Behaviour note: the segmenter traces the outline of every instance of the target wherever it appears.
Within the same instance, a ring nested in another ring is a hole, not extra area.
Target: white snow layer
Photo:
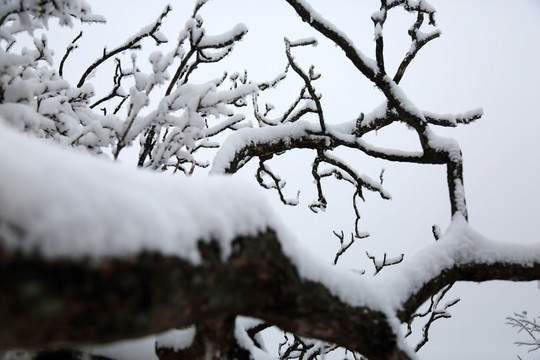
[[[32,139],[0,124],[0,172],[1,176],[0,199],[0,238],[6,245],[27,251],[38,250],[46,257],[78,257],[127,256],[145,250],[177,255],[195,262],[200,261],[196,241],[218,240],[224,256],[230,254],[230,240],[239,235],[252,235],[266,230],[272,217],[269,208],[255,186],[224,176],[201,179],[192,179],[125,168],[39,140]],[[22,236],[18,229],[24,229]]]

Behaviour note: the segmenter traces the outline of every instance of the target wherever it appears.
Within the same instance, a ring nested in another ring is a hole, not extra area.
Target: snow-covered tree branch
[[[284,40],[285,71],[267,82],[255,82],[246,73],[232,73],[201,83],[193,82],[198,68],[222,62],[247,34],[247,27],[241,23],[219,35],[208,35],[202,13],[211,4],[206,0],[197,0],[174,45],[160,30],[173,8],[167,6],[155,20],[112,50],[105,49],[79,73],[74,87],[64,70],[86,37],[81,31],[68,46],[57,70],[45,31],[49,18],[59,18],[61,24],[70,25],[74,19],[101,23],[105,19],[92,14],[86,1],[8,1],[0,11],[0,273],[9,275],[0,277],[0,350],[29,349],[35,358],[58,350],[92,352],[87,346],[157,334],[154,350],[159,359],[273,359],[259,334],[273,325],[288,333],[278,349],[280,359],[319,359],[341,347],[355,359],[408,360],[429,340],[429,328],[436,319],[451,317],[448,309],[460,300],[441,301],[453,284],[464,281],[481,282],[492,280],[523,281],[540,280],[540,246],[494,241],[480,234],[469,224],[463,173],[463,154],[456,140],[436,134],[437,127],[454,128],[482,118],[482,109],[443,115],[424,110],[411,101],[400,84],[421,49],[442,34],[435,27],[435,9],[424,1],[381,1],[379,10],[372,14],[375,47],[372,58],[355,46],[351,37],[302,0],[285,0],[294,12],[315,31],[343,51],[352,66],[378,89],[386,100],[370,111],[358,110],[356,119],[330,119],[318,81],[322,76],[314,66],[306,67],[295,57],[300,48],[316,52],[317,39]],[[361,228],[359,204],[368,192],[388,201],[392,196],[385,186],[382,170],[378,179],[368,176],[339,152],[344,149],[382,161],[445,166],[450,214],[448,229],[432,228],[436,239],[413,256],[386,253],[381,257],[365,252],[375,268],[375,277],[338,268],[338,259],[370,234]],[[325,189],[327,178],[342,180],[352,188],[353,231],[333,231],[341,243],[331,265],[322,263],[289,231],[269,205],[261,189],[234,174],[256,161],[255,177],[262,188],[275,191],[285,205],[298,205],[299,195],[291,199],[284,193],[285,181],[271,168],[271,162],[298,148],[313,153],[311,171],[316,197],[307,207],[317,214],[332,202]],[[411,44],[392,75],[385,54],[384,26],[389,15],[400,8],[416,17],[408,32]],[[397,123],[406,124],[415,134],[420,149],[415,152],[372,145],[368,135]],[[274,107],[268,103],[261,112],[261,97],[267,90],[285,86],[290,78],[298,78],[302,87],[281,115],[272,118]],[[412,348],[406,343],[402,325],[426,317],[421,343]],[[92,85],[94,72],[106,63],[113,63],[112,90],[103,92]],[[139,143],[139,153],[131,170],[115,163],[123,149]],[[148,55],[148,71],[140,64],[146,39],[155,47],[171,46],[165,53],[155,50]],[[527,331],[532,324],[518,315],[509,322]],[[208,178],[189,176],[212,163]],[[210,162],[196,151],[216,149]],[[30,37],[33,49],[22,46],[22,35]],[[425,302],[432,303],[426,311],[419,310]],[[163,171],[187,175],[164,176]],[[69,148],[86,149],[87,154]]]
[[[485,281],[494,279],[524,281],[540,278],[540,248],[502,244],[484,238],[470,229],[463,219],[456,219],[443,237],[419,254],[371,279],[367,279],[321,264],[302,253],[296,240],[287,233],[256,190],[231,178],[212,177],[205,182],[185,180],[181,182],[151,174],[125,170],[106,163],[39,143],[3,127],[2,132],[2,172],[11,174],[1,187],[2,272],[11,274],[2,278],[2,289],[7,296],[0,297],[2,326],[0,344],[5,348],[34,347],[96,343],[151,334],[176,327],[210,323],[240,314],[264,320],[299,335],[328,341],[377,359],[409,358],[399,339],[398,321],[406,322],[418,307],[433,294],[456,281]],[[21,186],[28,190],[24,198],[12,196]],[[149,208],[158,212],[159,222],[146,214]],[[7,150],[13,148],[22,149],[16,158],[11,157]],[[28,328],[28,323],[40,323],[38,332]],[[77,183],[77,188],[61,186],[67,181]],[[121,192],[115,185],[120,182],[125,185]],[[134,192],[145,196],[132,197]]]

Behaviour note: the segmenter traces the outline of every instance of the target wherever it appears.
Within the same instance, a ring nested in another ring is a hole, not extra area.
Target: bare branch
[[[298,191],[296,199],[286,199],[282,191],[286,184],[281,178],[272,172],[272,171],[265,163],[266,159],[260,158],[259,167],[256,173],[256,178],[259,184],[263,187],[267,189],[274,189],[278,192],[280,199],[284,205],[296,206],[298,203],[300,191]],[[263,176],[269,176],[272,181],[272,184],[267,184],[264,180]]]
[[[68,46],[66,50],[66,52],[60,62],[58,72],[60,76],[63,76],[63,70],[65,62],[72,51],[76,49],[78,47],[74,44],[82,37],[83,33],[81,30],[80,32],[71,42]]]
[[[286,54],[288,61],[292,69],[301,77],[305,84],[307,90],[311,98],[315,103],[319,120],[319,123],[322,133],[326,133],[326,128],[322,105],[320,102],[320,96],[316,94],[315,90],[312,84],[312,81],[317,79],[313,75],[312,69],[310,69],[309,75],[304,73],[300,67],[295,63],[290,51],[290,41],[285,37],[285,42]]]
[[[376,257],[371,255],[366,251],[366,254],[369,259],[371,259],[375,268],[375,272],[374,275],[376,275],[385,267],[398,264],[402,262],[404,258],[404,253],[399,256],[391,258],[387,258],[387,254],[385,253],[384,253],[382,262],[381,260],[377,260]]]
[[[422,47],[432,40],[438,38],[441,34],[440,30],[436,30],[429,34],[425,34],[420,31],[420,27],[421,27],[424,21],[424,13],[419,11],[417,15],[417,19],[414,25],[409,30],[409,34],[412,40],[411,46],[398,68],[398,69],[393,79],[396,84],[399,84],[407,68],[412,61],[415,57]],[[430,19],[434,16],[430,13]]]
[[[333,233],[340,241],[340,248],[336,254],[336,255],[334,259],[334,265],[337,265],[337,263],[340,257],[351,247],[354,242],[354,236],[355,235],[351,234],[351,239],[349,243],[344,243],[344,234],[342,230],[340,234],[339,234],[334,231]]]
[[[287,0],[304,22],[306,22],[315,29],[334,42],[344,51],[346,55],[359,70],[370,80],[375,78],[378,72],[372,65],[372,60],[368,58],[362,53],[354,47],[354,43],[341,32],[333,27],[326,21],[315,14],[302,2],[295,0]]]
[[[115,58],[116,62],[115,73],[113,77],[113,83],[114,85],[110,93],[102,98],[96,101],[92,104],[90,106],[91,109],[116,97],[120,97],[122,100],[117,107],[114,112],[115,114],[119,111],[119,107],[128,99],[129,95],[124,94],[120,92],[122,81],[124,77],[134,74],[125,74],[122,69],[120,58]]]
[[[422,338],[416,346],[414,351],[418,352],[429,340],[429,331],[432,324],[435,321],[442,318],[451,318],[451,314],[446,310],[456,304],[461,300],[458,298],[448,302],[440,309],[438,307],[439,303],[449,290],[452,288],[453,284],[449,284],[442,289],[439,293],[432,296],[430,305],[426,311],[422,313],[416,313],[412,315],[407,324],[409,328],[405,337],[409,336],[412,332],[411,325],[415,318],[425,317],[429,314],[430,315],[426,323],[422,329]]]

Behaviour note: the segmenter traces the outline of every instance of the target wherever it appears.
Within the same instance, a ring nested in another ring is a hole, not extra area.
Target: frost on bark
[[[219,148],[213,160],[211,174],[234,174],[250,161],[258,161],[256,180],[263,188],[275,190],[284,204],[296,205],[299,199],[288,199],[283,192],[284,182],[269,166],[271,159],[296,148],[314,152],[311,172],[318,196],[309,207],[314,213],[328,206],[322,180],[329,178],[346,181],[353,189],[354,231],[334,233],[340,244],[334,264],[356,241],[370,235],[360,229],[358,205],[367,190],[389,200],[390,195],[383,186],[383,170],[376,181],[337,156],[335,150],[346,148],[386,161],[445,166],[452,221],[446,232],[432,228],[436,241],[410,259],[392,253],[379,258],[366,253],[373,263],[377,276],[342,286],[341,274],[325,268],[329,276],[320,275],[319,264],[301,260],[289,248],[283,231],[270,225],[255,234],[235,233],[227,256],[223,256],[222,239],[201,238],[196,248],[201,262],[192,262],[186,257],[143,248],[130,256],[44,256],[37,248],[30,251],[14,239],[26,239],[30,229],[0,217],[0,272],[9,276],[0,276],[0,350],[30,349],[35,359],[84,357],[85,346],[161,333],[168,330],[195,327],[194,338],[178,347],[158,337],[154,349],[159,359],[251,359],[265,350],[258,333],[273,325],[287,332],[279,350],[280,359],[318,359],[342,346],[353,359],[409,360],[414,356],[401,337],[400,326],[422,317],[428,319],[419,348],[427,341],[430,323],[449,316],[447,309],[458,301],[440,302],[454,282],[500,280],[527,281],[540,279],[540,249],[536,246],[515,246],[494,242],[476,233],[468,223],[461,150],[455,141],[436,135],[435,127],[455,127],[481,118],[481,109],[445,116],[422,110],[409,100],[399,84],[419,50],[441,34],[434,28],[435,10],[424,1],[381,1],[380,9],[371,16],[374,25],[375,53],[372,59],[355,47],[351,39],[301,0],[285,0],[302,20],[337,46],[356,69],[384,94],[386,100],[377,108],[338,125],[327,118],[317,85],[320,75],[313,66],[305,69],[295,60],[295,49],[316,44],[316,39],[284,40],[287,68],[272,81],[254,84],[245,74],[227,74],[202,84],[192,84],[190,76],[200,67],[222,61],[248,31],[242,24],[217,37],[206,34],[201,11],[208,1],[198,0],[191,16],[168,52],[150,54],[151,73],[141,73],[136,56],[122,57],[125,52],[139,50],[142,39],[150,39],[159,47],[169,42],[159,29],[172,8],[166,7],[156,20],[115,48],[106,50],[85,69],[74,87],[64,77],[64,70],[84,35],[79,34],[70,43],[57,71],[54,67],[46,36],[33,38],[35,49],[16,54],[11,52],[21,31],[29,33],[46,24],[48,17],[57,17],[67,24],[75,17],[84,21],[103,21],[92,15],[86,2],[8,2],[0,12],[0,117],[21,130],[100,155],[108,147],[116,160],[124,148],[138,140],[141,146],[136,165],[155,170],[189,174],[210,164],[195,157],[198,150]],[[385,63],[383,29],[390,10],[400,7],[417,18],[409,30],[411,44],[396,70],[391,73]],[[417,152],[378,148],[365,141],[366,135],[395,123],[404,123],[415,131],[422,150]],[[260,110],[259,93],[280,86],[292,75],[302,79],[302,89],[283,114],[271,119],[272,107]],[[105,96],[96,96],[91,84],[91,72],[109,60],[115,64],[112,89]],[[254,127],[238,109],[247,107],[251,96]],[[164,90],[157,105],[151,101],[162,85]],[[428,300],[432,304],[426,313],[417,311]],[[526,329],[526,324],[515,319],[508,320]],[[0,161],[6,174],[13,170]],[[105,194],[115,200],[115,192]],[[419,274],[420,267],[431,270]],[[375,289],[386,290],[377,296]],[[209,205],[205,211],[216,211]],[[5,202],[0,207],[15,205]]]

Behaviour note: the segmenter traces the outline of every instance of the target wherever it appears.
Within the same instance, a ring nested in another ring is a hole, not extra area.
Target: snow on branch
[[[207,35],[202,38],[197,44],[201,49],[212,48],[221,48],[229,46],[242,39],[247,32],[247,27],[243,24],[238,24],[231,30],[220,35],[209,36]]]
[[[303,121],[297,121],[297,122],[285,124],[278,126],[259,128],[248,128],[242,129],[230,135],[221,147],[214,158],[211,173],[217,174],[222,173],[234,173],[240,169],[250,159],[255,156],[269,156],[289,149],[298,148],[316,148],[319,146],[325,146],[327,143],[323,137],[310,134],[319,130],[316,125]]]
[[[204,147],[202,143],[210,137],[229,129],[236,129],[248,124],[239,124],[245,117],[232,111],[227,105],[242,107],[246,102],[245,97],[256,94],[258,90],[257,86],[244,82],[235,74],[231,74],[229,78],[234,84],[229,90],[217,91],[227,78],[226,72],[221,79],[208,82],[199,87],[189,84],[189,78],[201,64],[209,64],[221,61],[233,50],[235,44],[242,39],[247,32],[246,26],[240,23],[231,30],[220,35],[207,36],[203,18],[198,12],[207,1],[199,1],[195,6],[192,16],[187,22],[179,37],[177,48],[163,58],[160,78],[169,79],[167,68],[172,65],[175,58],[179,58],[179,64],[170,80],[158,109],[141,121],[143,133],[140,139],[142,147],[139,155],[138,166],[156,169],[173,167],[175,171],[192,172],[193,167],[188,171],[182,167],[183,163],[199,164],[192,155],[197,149]],[[210,116],[218,119],[222,116],[227,117],[219,125],[208,126]],[[172,115],[181,108],[185,111],[179,118]],[[177,136],[173,139],[168,133],[171,127]],[[182,142],[178,132],[188,135]],[[199,101],[191,97],[195,95]],[[197,93],[196,89],[203,90]]]
[[[280,177],[273,172],[262,158],[259,162],[259,167],[257,171],[256,176],[258,183],[263,187],[267,189],[275,189],[278,193],[281,200],[283,204],[293,206],[297,206],[300,192],[298,190],[296,199],[286,199],[283,193],[283,189],[287,183],[280,178]],[[264,179],[264,177],[268,177],[271,179],[271,183],[267,183]]]
[[[340,257],[354,244],[355,238],[354,234],[351,234],[351,238],[349,242],[347,243],[344,242],[344,234],[342,230],[339,234],[335,231],[333,233],[340,241],[340,248],[336,253],[336,255],[333,262],[334,265],[337,265],[338,262]]]
[[[33,16],[60,17],[63,11],[79,17],[90,10],[84,1],[62,2],[42,2],[44,14],[36,13],[34,0],[17,7],[13,1],[6,5],[6,21],[1,23],[0,34],[6,35],[8,42],[0,50],[0,113],[7,121],[39,137],[52,138],[65,146],[80,147],[99,155],[109,154],[117,160],[122,151],[138,139],[142,146],[138,161],[138,166],[191,173],[197,167],[206,167],[209,162],[199,160],[196,150],[217,146],[213,136],[249,125],[244,116],[234,110],[246,105],[246,97],[258,91],[257,85],[242,83],[225,73],[221,78],[198,84],[189,83],[189,77],[200,65],[220,61],[232,51],[233,45],[245,35],[247,29],[241,23],[221,36],[206,36],[199,10],[206,1],[197,2],[192,16],[181,30],[176,44],[170,44],[169,52],[153,51],[147,58],[151,71],[142,71],[136,53],[145,44],[144,39],[153,39],[156,47],[168,42],[160,29],[165,18],[172,9],[168,5],[154,22],[144,27],[112,50],[104,49],[103,54],[85,69],[77,85],[73,87],[64,76],[64,69],[71,53],[81,45],[82,32],[69,43],[57,71],[53,66],[53,57],[46,35],[34,38],[34,48],[23,47],[19,54],[10,53],[10,49],[18,40],[18,12],[30,17],[25,25],[31,30],[43,25],[34,21]],[[115,61],[111,90],[98,98],[89,78],[94,72],[110,60]],[[165,95],[153,96],[167,81]],[[227,81],[236,85],[224,90]],[[176,72],[171,77],[170,70],[177,66]],[[49,6],[58,6],[58,11],[52,11]],[[27,115],[36,112],[43,116]]]
[[[393,79],[395,83],[399,83],[401,80],[407,68],[420,50],[424,46],[429,42],[439,37],[441,34],[440,30],[436,29],[429,33],[425,33],[420,30],[424,22],[426,13],[429,17],[429,24],[435,26],[435,9],[424,1],[420,1],[414,4],[409,1],[403,1],[404,8],[408,11],[417,13],[417,18],[415,22],[411,27],[408,32],[411,39],[411,44],[409,49],[399,66]],[[389,6],[397,5],[399,2],[395,2]]]
[[[395,268],[369,279],[318,262],[286,232],[257,192],[235,179],[214,176],[206,180],[175,179],[119,167],[21,135],[3,126],[0,132],[0,171],[11,174],[0,184],[0,265],[2,272],[11,274],[0,279],[2,291],[16,296],[0,296],[0,347],[33,347],[56,343],[103,342],[155,333],[169,329],[213,322],[226,317],[241,314],[265,320],[299,336],[322,339],[376,359],[409,359],[408,351],[399,339],[400,333],[397,319],[406,322],[416,309],[436,291],[455,281],[483,281],[496,279],[522,281],[540,278],[540,247],[496,243],[474,232],[462,218],[456,217],[447,231],[438,241]],[[39,320],[40,327],[29,332],[26,325]],[[340,323],[339,327],[329,328],[328,323]],[[18,149],[15,157],[10,149]],[[24,291],[29,285],[34,291]]]
[[[240,141],[237,136],[228,139],[214,161],[214,171],[234,172],[255,156],[269,157],[294,148],[307,148],[328,152],[342,146],[357,149],[372,157],[393,161],[429,164],[447,164],[448,184],[452,215],[459,213],[467,215],[465,195],[463,188],[463,170],[461,152],[456,142],[438,136],[431,130],[430,125],[447,126],[454,127],[461,123],[467,124],[481,117],[482,113],[481,109],[455,115],[439,115],[421,110],[410,100],[405,92],[399,85],[399,80],[416,54],[426,43],[440,35],[438,31],[426,35],[420,31],[426,15],[429,16],[429,25],[435,25],[433,8],[425,2],[398,1],[394,2],[381,2],[381,10],[373,15],[372,19],[376,27],[376,48],[375,61],[367,58],[354,45],[352,40],[335,26],[326,20],[304,1],[292,0],[288,2],[303,20],[341,48],[360,72],[370,80],[382,91],[386,98],[382,105],[365,115],[362,111],[356,120],[336,125],[328,125],[321,99],[322,95],[316,92],[312,83],[322,75],[315,73],[312,66],[308,72],[301,69],[295,61],[291,50],[291,41],[285,39],[288,66],[285,72],[276,77],[277,81],[271,82],[274,86],[283,81],[289,67],[303,80],[304,84],[299,96],[281,118],[269,120],[266,115],[273,107],[268,105],[264,114],[260,110],[255,96],[253,101],[255,116],[263,129],[267,125],[282,127],[291,115],[296,114],[290,119],[296,121],[308,112],[317,114],[319,128],[311,124],[310,135],[295,139],[296,134],[271,132],[274,136],[273,143],[259,142],[260,135],[253,131],[254,138],[250,138],[247,132],[241,135],[245,138]],[[385,73],[382,28],[387,17],[387,11],[397,6],[403,6],[405,10],[417,14],[417,19],[409,31],[412,41],[412,48],[400,66],[399,77],[393,79]],[[371,131],[380,129],[396,122],[401,122],[406,124],[417,133],[422,152],[407,152],[396,149],[385,149],[376,147],[366,142],[362,137]],[[327,206],[320,185],[320,174],[314,172],[314,178],[318,189],[319,199],[311,208],[315,210]],[[311,39],[307,39],[292,43],[299,46],[314,44]],[[346,172],[348,176],[355,172],[344,164],[340,177]],[[308,100],[303,108],[298,106],[303,99]],[[261,90],[270,87],[265,83]],[[371,186],[372,190],[380,187]]]
[[[372,260],[373,264],[375,268],[375,272],[374,275],[376,275],[385,267],[398,264],[402,262],[404,258],[404,253],[399,256],[391,257],[387,257],[387,253],[384,253],[383,258],[382,260],[378,259],[374,256],[369,254],[366,250],[366,254],[369,259]]]
[[[266,103],[264,113],[260,111],[258,100],[258,95],[253,95],[253,105],[254,115],[261,127],[265,125],[275,126],[286,123],[291,123],[301,119],[305,115],[311,113],[317,113],[318,109],[315,101],[310,97],[305,96],[308,89],[306,85],[303,86],[296,98],[282,115],[274,119],[270,119],[266,116],[274,109],[274,105]],[[289,62],[283,72],[279,74],[272,80],[258,84],[260,90],[263,91],[267,89],[276,87],[287,77],[289,68],[292,66]],[[305,39],[297,43],[299,46],[312,45],[313,43]],[[292,43],[290,46],[293,47]]]
[[[442,115],[430,112],[424,111],[424,116],[427,121],[432,124],[441,126],[450,127],[455,127],[459,124],[468,124],[473,122],[481,118],[483,114],[483,109],[479,108],[464,113],[456,114],[446,114]]]
[[[386,282],[387,277],[393,279],[388,282],[394,284],[397,298],[396,307],[400,319],[406,322],[418,307],[445,286],[458,281],[471,281],[480,282],[492,280],[528,281],[540,278],[540,244],[524,245],[502,242],[488,239],[473,230],[462,215],[456,215],[445,233],[438,241],[427,246],[417,254],[404,260],[398,268],[391,269],[374,278]]]
[[[325,120],[322,106],[320,100],[320,95],[317,94],[312,84],[312,81],[317,79],[319,76],[314,73],[313,67],[311,67],[308,74],[305,73],[294,60],[294,58],[291,53],[291,43],[286,37],[285,39],[286,55],[290,66],[302,79],[305,83],[305,87],[309,94],[311,99],[315,103],[316,111],[317,115],[318,115],[321,132],[324,133],[326,130]]]

